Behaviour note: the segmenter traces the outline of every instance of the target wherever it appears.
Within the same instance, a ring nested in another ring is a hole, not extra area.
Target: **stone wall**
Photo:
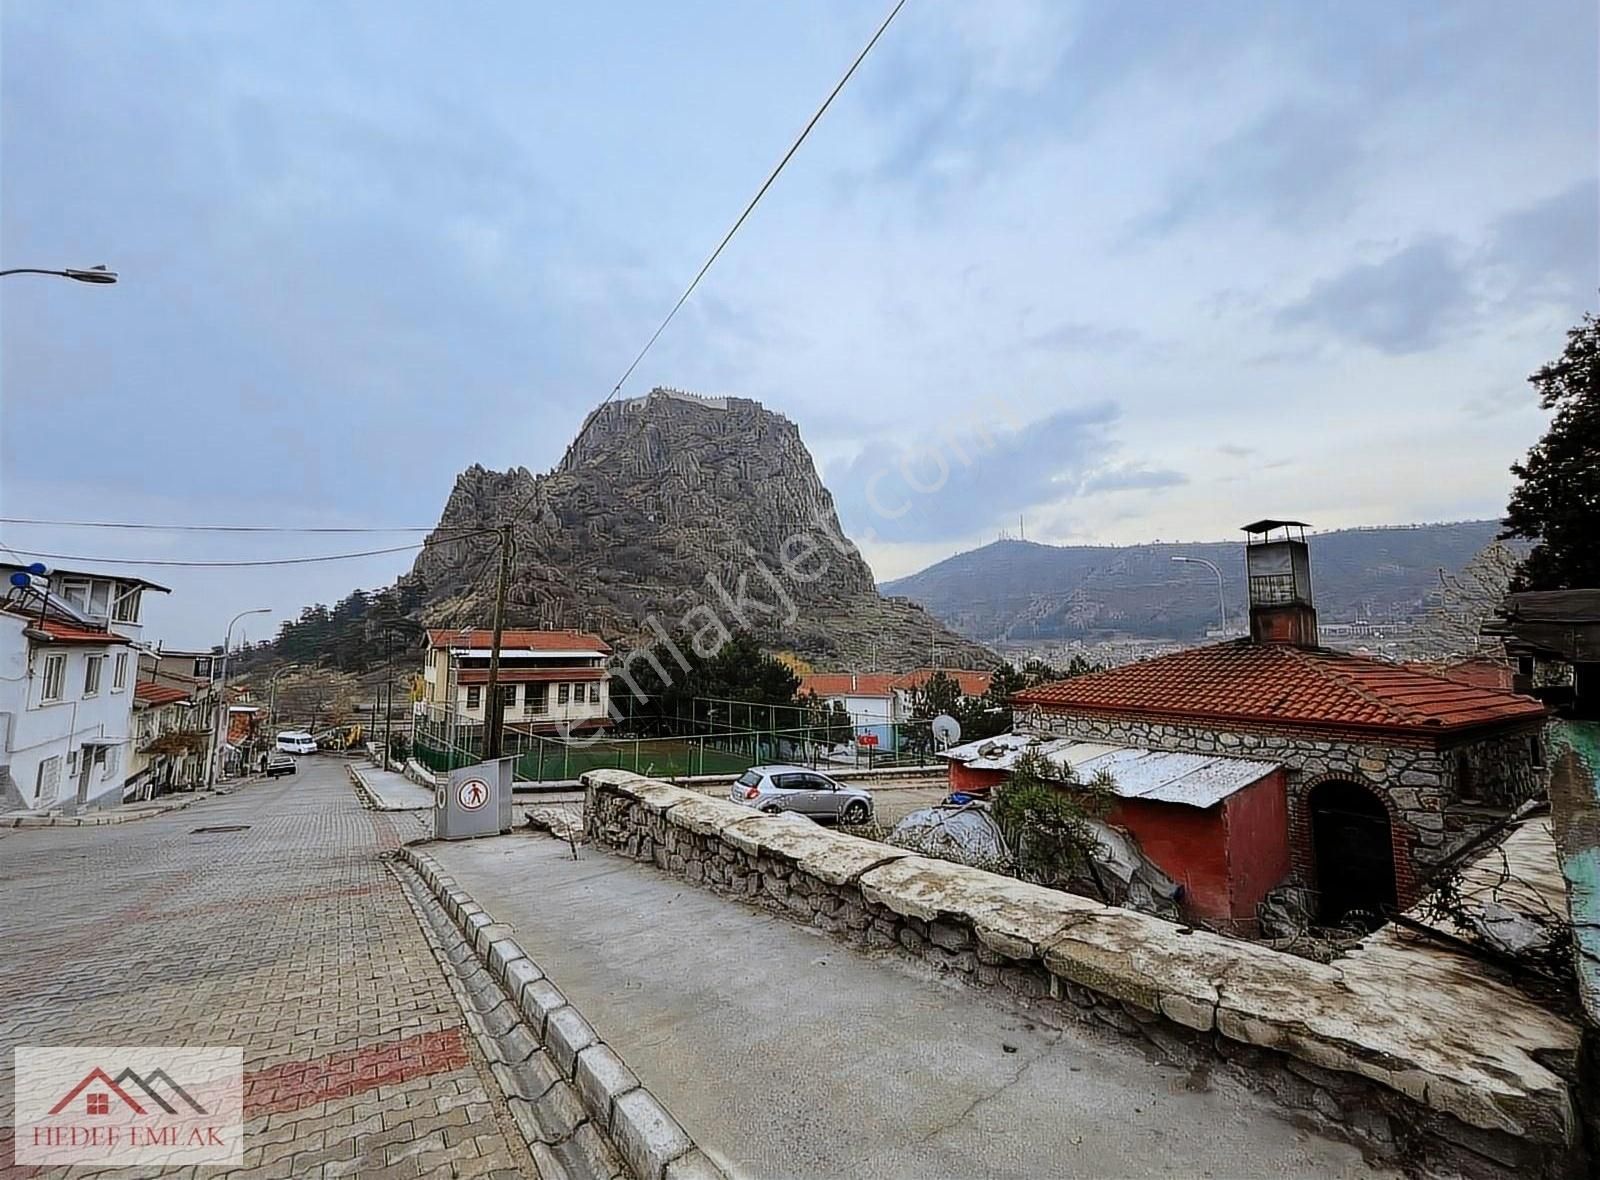
[[[1492,820],[1445,813],[1449,806],[1467,799],[1510,808],[1543,790],[1543,773],[1534,766],[1530,738],[1540,731],[1538,725],[1444,748],[1425,738],[1289,733],[1266,726],[1238,725],[1225,729],[1128,717],[1058,714],[1035,710],[1017,716],[1017,731],[1161,750],[1261,759],[1282,763],[1288,772],[1289,817],[1295,880],[1307,885],[1315,885],[1307,796],[1315,784],[1335,778],[1369,787],[1389,808],[1393,833],[1397,892],[1402,906],[1415,901],[1431,869],[1482,832]],[[1464,765],[1470,793],[1463,796],[1461,780]]]
[[[821,929],[862,949],[907,955],[976,987],[997,989],[1055,1019],[1087,1021],[1150,1042],[1174,1062],[1222,1068],[1374,1155],[1441,1174],[1559,1177],[1587,1174],[1568,1081],[1577,1068],[1578,1032],[1507,987],[1460,972],[1441,972],[1435,959],[1412,963],[1393,947],[1375,947],[1343,964],[1324,965],[1044,888],[820,828],[799,816],[761,816],[734,804],[620,771],[586,773],[585,827],[589,840],[713,890]]]

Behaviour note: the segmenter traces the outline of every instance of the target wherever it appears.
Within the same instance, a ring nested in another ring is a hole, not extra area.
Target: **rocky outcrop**
[[[514,535],[513,575],[508,596],[508,623],[589,628],[623,643],[644,633],[647,618],[696,631],[714,614],[724,627],[754,630],[771,647],[792,650],[820,667],[863,668],[874,655],[882,669],[901,670],[938,661],[951,666],[988,667],[994,659],[983,647],[950,632],[914,603],[880,597],[870,570],[839,524],[835,506],[794,423],[747,398],[704,398],[658,388],[646,397],[611,402],[593,412],[555,470],[538,476],[521,467],[500,473],[475,466],[460,474],[437,528],[413,569],[428,586],[432,616],[440,625],[481,624],[490,616],[499,545],[493,535],[461,536],[511,521]]]

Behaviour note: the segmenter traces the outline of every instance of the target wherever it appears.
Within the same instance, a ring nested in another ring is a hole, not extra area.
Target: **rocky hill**
[[[1217,585],[1209,569],[1172,562],[1177,555],[1205,558],[1216,564],[1223,574],[1231,622],[1242,626],[1245,597],[1242,537],[1238,542],[1152,544],[1121,547],[1057,546],[1007,539],[946,559],[918,573],[884,584],[883,591],[919,602],[959,632],[987,643],[1101,638],[1113,635],[1180,640],[1196,639],[1218,622]],[[1374,619],[1421,616],[1439,599],[1442,570],[1454,575],[1495,540],[1499,522],[1482,521],[1356,529],[1318,534],[1310,539],[1314,593],[1322,622],[1350,621],[1360,613]]]
[[[949,632],[916,604],[880,597],[867,564],[842,532],[832,500],[794,423],[749,399],[705,398],[659,389],[645,397],[611,402],[593,413],[554,471],[536,476],[523,467],[499,473],[475,466],[459,475],[439,523],[412,570],[427,586],[430,619],[439,625],[485,624],[491,614],[500,547],[492,536],[440,542],[443,538],[512,521],[515,559],[508,597],[508,623],[587,627],[623,643],[644,633],[650,616],[669,629],[700,630],[745,625],[773,648],[792,650],[820,668],[878,667],[898,671],[938,660],[954,666],[988,666],[994,659],[982,646]]]

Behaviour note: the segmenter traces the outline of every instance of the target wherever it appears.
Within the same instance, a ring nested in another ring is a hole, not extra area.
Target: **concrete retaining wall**
[[[585,774],[587,838],[698,884],[821,928],[859,947],[894,949],[977,986],[1003,989],[1021,1001],[1149,1040],[1178,1061],[1217,1063],[1382,1157],[1445,1173],[1555,1177],[1588,1175],[1569,1086],[1578,1066],[1576,1028],[1481,975],[1394,947],[1368,947],[1366,955],[1324,965],[1066,894],[824,829],[798,817],[757,815],[738,805],[619,770]]]

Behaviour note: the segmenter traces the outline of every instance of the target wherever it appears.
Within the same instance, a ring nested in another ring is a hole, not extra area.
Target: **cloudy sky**
[[[1230,537],[1245,519],[1291,513],[1323,527],[1495,515],[1504,505],[1510,463],[1540,434],[1544,418],[1524,380],[1598,298],[1596,12],[1590,0],[1538,3],[911,2],[624,392],[662,385],[755,397],[796,420],[880,579],[902,574],[1024,522],[1030,539],[1109,542]],[[742,4],[108,3],[12,0],[0,10],[0,259],[6,266],[111,264],[124,278],[115,288],[8,277],[0,310],[0,504],[4,516],[309,525],[430,525],[463,466],[549,468],[882,16],[885,5],[826,0]],[[271,571],[148,570],[176,591],[150,615],[169,643],[214,643],[228,615],[260,605],[283,617],[408,567],[406,555]],[[261,558],[405,544],[409,536],[223,538],[0,526],[13,549],[106,557]]]

